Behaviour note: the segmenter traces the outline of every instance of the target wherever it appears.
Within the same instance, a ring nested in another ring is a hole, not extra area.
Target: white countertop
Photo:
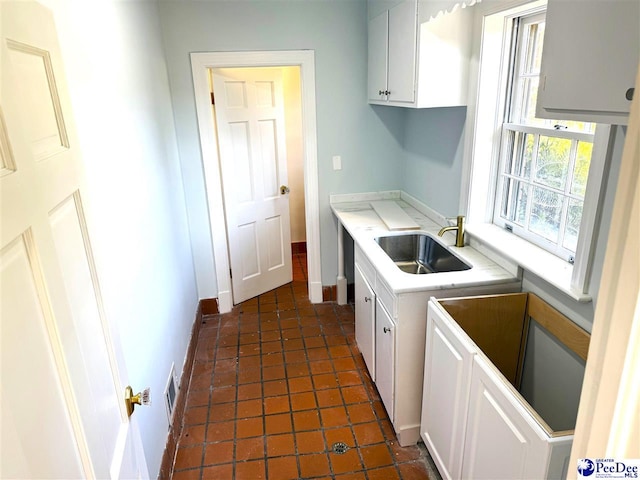
[[[455,248],[455,232],[446,232],[442,238],[437,236],[440,225],[399,198],[393,200],[420,226],[420,230],[390,231],[371,206],[369,199],[362,201],[349,201],[331,202],[331,208],[338,219],[390,288],[395,294],[417,291],[458,288],[514,282],[519,280],[513,273],[506,270],[470,246]],[[473,267],[469,270],[418,275],[402,272],[380,247],[374,239],[380,236],[412,234],[415,233],[428,233],[439,241],[467,263]]]

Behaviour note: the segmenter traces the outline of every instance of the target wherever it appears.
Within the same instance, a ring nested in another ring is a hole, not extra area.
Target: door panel
[[[262,159],[264,196],[265,198],[276,198],[279,194],[279,187],[278,183],[279,175],[278,169],[277,134],[275,121],[271,120],[263,120],[258,122],[260,145],[260,158]]]
[[[460,478],[461,473],[465,432],[472,364],[474,352],[472,346],[458,335],[440,311],[428,303],[427,340],[425,350],[425,368],[421,430],[425,442],[444,478]]]
[[[11,174],[15,171],[15,162],[10,141],[8,135],[3,112],[0,105],[0,177]]]
[[[392,423],[395,418],[395,413],[394,409],[395,403],[395,326],[391,318],[378,297],[376,303],[375,324],[376,322],[375,349],[375,365],[376,385],[390,419]]]
[[[265,219],[265,223],[267,231],[268,245],[268,261],[267,265],[269,270],[271,270],[282,267],[284,264],[283,239],[284,236],[283,231],[283,224],[281,215]]]
[[[467,478],[494,480],[501,479],[509,480],[539,478],[544,478],[546,473],[546,443],[538,434],[539,426],[532,424],[524,408],[517,401],[506,385],[488,365],[486,361],[475,355],[473,360],[469,412],[467,420],[462,477]]]
[[[117,362],[119,347],[111,341],[111,325],[105,317],[86,215],[83,206],[85,183],[53,18],[46,8],[35,2],[1,2],[0,61],[0,103],[3,115],[0,136],[4,175],[0,177],[0,245],[2,268],[2,355],[0,392],[2,400],[2,439],[0,453],[0,477],[37,478],[97,478],[147,476],[144,458],[139,456],[136,437],[124,442],[131,432],[122,399],[127,371]],[[116,461],[129,453],[124,450],[135,447],[135,462],[122,471]]]
[[[379,101],[385,100],[385,96],[379,92],[384,92],[387,88],[388,54],[388,20],[389,16],[388,11],[385,11],[369,21],[368,28],[368,100]]]
[[[12,71],[21,100],[21,107],[31,120],[23,127],[26,140],[31,147],[35,160],[39,161],[57,153],[69,147],[64,119],[62,113],[61,104],[56,85],[56,80],[49,52],[37,47],[8,39],[7,45],[12,67]]]
[[[411,103],[415,101],[416,57],[416,21],[417,9],[415,0],[406,0],[389,10],[389,14],[388,80],[389,100],[394,101]]]
[[[270,81],[255,81],[256,93],[256,105],[259,107],[266,108],[275,107],[276,103],[274,87],[274,83]]]
[[[44,277],[39,262],[31,231],[27,230],[5,246],[0,254],[1,284],[0,295],[0,315],[2,322],[0,341],[1,413],[2,423],[0,444],[1,448],[0,478],[78,478],[83,476],[83,470],[62,387],[58,379],[50,338],[55,328],[52,309],[46,294]],[[48,413],[46,421],[42,421],[40,413],[44,410],[43,405]]]
[[[232,180],[235,184],[235,197],[238,203],[248,203],[254,200],[255,196],[254,189],[254,171],[249,152],[251,148],[248,122],[235,122],[229,124],[229,130],[232,146],[235,174]]]
[[[238,226],[239,231],[240,249],[243,253],[240,268],[235,270],[240,272],[243,280],[247,280],[260,274],[259,251],[259,247],[257,239],[256,225],[255,222]]]
[[[85,424],[85,432],[90,452],[102,452],[93,456],[96,471],[108,472],[110,460],[109,454],[116,442],[121,419],[117,385],[114,381],[111,369],[109,352],[107,347],[108,329],[102,310],[96,271],[79,192],[75,192],[52,211],[49,218],[56,252],[71,313],[69,323],[60,326],[73,334],[62,338],[79,410]]]
[[[355,264],[354,272],[355,294],[355,328],[356,342],[360,351],[362,354],[372,380],[376,381],[375,368],[375,322],[376,300],[375,293],[366,280],[358,264]]]
[[[287,178],[283,96],[280,69],[259,68],[255,69],[212,69],[212,76],[216,102],[215,111],[220,151],[220,157],[231,266],[234,303],[236,304],[282,285],[292,280],[291,248],[291,237],[289,219],[289,199],[287,194],[280,191],[280,185],[287,185]]]

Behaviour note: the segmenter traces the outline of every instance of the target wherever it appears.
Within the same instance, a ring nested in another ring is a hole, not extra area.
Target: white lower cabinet
[[[471,387],[469,399],[469,408],[466,426],[466,436],[463,453],[464,457],[461,478],[494,480],[537,479],[547,478],[548,453],[547,442],[537,434],[539,429],[493,369],[482,357],[474,356],[471,378]]]
[[[450,479],[461,477],[463,450],[471,372],[473,361],[473,345],[455,333],[449,321],[429,303],[427,330],[425,351],[429,352],[425,358],[423,405],[423,412],[421,428],[422,436],[443,478]]]
[[[395,357],[395,325],[387,312],[381,302],[377,299],[376,304],[375,363],[376,379],[375,381],[378,391],[392,423],[394,422],[394,399]]]
[[[355,297],[354,301],[355,311],[355,326],[356,342],[371,376],[372,380],[376,380],[375,371],[375,327],[376,299],[374,290],[366,279],[360,267],[357,263],[354,268],[355,286]]]
[[[355,332],[356,342],[392,423],[400,446],[415,445],[420,438],[420,426],[422,406],[425,348],[425,335],[427,324],[427,304],[432,295],[443,296],[484,295],[499,292],[517,291],[521,287],[517,279],[503,284],[477,286],[460,289],[445,289],[398,293],[393,291],[356,244],[355,251]]]
[[[514,365],[526,354],[524,348],[530,313],[519,311],[515,302],[526,306],[526,293],[508,295],[442,299],[431,298],[428,306],[422,410],[420,433],[442,477],[448,479],[498,480],[557,479],[566,477],[574,431],[554,431],[533,409],[496,365]],[[519,383],[521,370],[514,368],[514,382]],[[516,342],[516,349],[509,348],[507,342]]]

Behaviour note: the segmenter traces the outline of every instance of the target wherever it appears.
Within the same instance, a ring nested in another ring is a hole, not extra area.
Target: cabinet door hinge
[[[232,269],[230,269],[229,272],[230,278],[232,278]]]

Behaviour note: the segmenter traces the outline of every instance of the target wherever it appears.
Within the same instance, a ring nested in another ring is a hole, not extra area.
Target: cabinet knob
[[[371,301],[371,298],[369,297],[364,297],[364,301],[367,302]]]
[[[388,96],[388,94],[389,96],[391,92],[388,90],[387,90],[383,93]]]
[[[383,327],[383,329],[384,333],[388,333],[391,332],[391,328],[387,327]]]
[[[386,93],[382,90],[379,90],[378,94],[380,95],[384,95]]]
[[[635,88],[630,88],[626,91],[625,96],[625,98],[630,101],[633,100],[633,99]]]

